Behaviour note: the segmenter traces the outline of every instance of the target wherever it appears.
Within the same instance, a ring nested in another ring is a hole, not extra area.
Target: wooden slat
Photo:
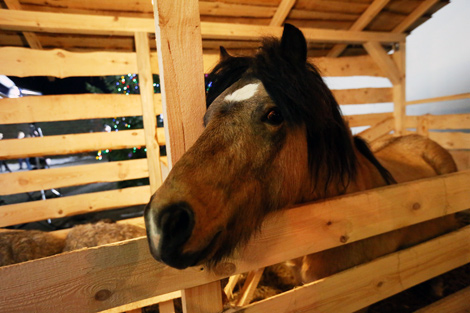
[[[376,124],[369,128],[359,133],[358,136],[359,136],[370,142],[381,137],[390,133],[394,128],[394,119],[393,117],[389,117],[385,119]]]
[[[42,49],[42,47],[41,43],[35,33],[29,32],[23,32],[23,36],[24,36],[29,46],[34,49]],[[5,3],[10,10],[22,10],[22,8],[21,3],[17,0],[4,0]]]
[[[138,116],[142,116],[142,109],[139,95],[107,94],[80,94],[78,95],[55,95],[15,98],[6,98],[0,100],[0,124],[14,124],[44,122],[67,121],[85,119],[114,118],[117,117]],[[161,94],[153,94],[156,114],[162,114],[161,99]]]
[[[379,13],[388,3],[391,0],[374,0],[369,6],[355,22],[349,29],[355,31],[360,31],[364,29]],[[337,57],[346,49],[347,45],[345,44],[338,44],[333,47],[327,54],[328,57]]]
[[[219,1],[199,1],[199,7],[200,15],[218,16],[235,17],[241,16],[246,17],[271,18],[274,14],[277,8],[270,6],[248,5],[245,4],[227,3]]]
[[[374,125],[387,118],[392,116],[392,114],[390,113],[376,113],[374,114],[364,114],[352,115],[344,116],[344,119],[348,122],[350,127],[367,126]]]
[[[0,174],[0,180],[2,187],[0,190],[0,196],[5,195],[43,190],[88,184],[106,182],[111,182],[148,177],[149,172],[146,159],[138,159],[116,162],[106,162],[95,164],[57,168],[20,172],[16,172]]]
[[[221,283],[219,281],[215,281],[209,283],[194,287],[185,289],[182,294],[183,312],[188,313],[215,313],[222,312],[223,308]]]
[[[106,313],[119,313],[126,312],[132,309],[141,308],[155,304],[159,304],[160,313],[163,313],[161,303],[164,303],[165,309],[171,303],[173,306],[173,300],[181,297],[181,291],[177,291],[167,294],[161,295],[153,297],[143,300],[126,304],[125,305],[106,310]],[[126,222],[124,223],[129,223],[129,220],[122,220]],[[118,221],[118,223],[120,222],[122,221]],[[142,225],[137,225],[140,226]]]
[[[181,271],[156,262],[149,253],[146,237],[93,249],[80,250],[25,263],[0,268],[1,283],[0,288],[0,312],[22,312],[33,311],[40,312],[63,311],[83,312],[98,311],[162,294],[211,282],[221,278],[319,251],[341,245],[340,237],[346,235],[351,242],[409,225],[469,208],[468,187],[470,183],[470,171],[466,171],[367,191],[313,204],[309,204],[286,210],[267,218],[259,235],[248,243],[238,260],[227,260],[223,270],[206,271],[196,267]],[[469,240],[455,240],[453,242],[468,246]],[[111,296],[107,298],[94,297],[100,292]],[[420,211],[412,209],[415,202],[421,205]]]
[[[0,27],[7,30],[34,31],[62,33],[101,34],[124,35],[131,35],[136,32],[145,32],[150,33],[154,32],[154,23],[152,19],[144,18],[135,18],[104,16],[74,14],[37,12],[12,10],[0,10]],[[201,22],[202,39],[259,40],[261,36],[273,36],[280,37],[282,33],[282,27],[247,25],[228,23]],[[405,39],[405,35],[397,33],[373,32],[365,32],[321,29],[303,28],[302,30],[308,41],[348,43],[362,43],[371,41],[388,43],[401,41]],[[68,23],[63,23],[64,19]]]
[[[470,133],[456,132],[429,132],[429,138],[437,142],[446,149],[470,149]]]
[[[48,50],[37,50],[24,48],[10,47],[4,47],[0,49],[3,60],[0,66],[0,72],[5,75],[24,77],[33,76],[42,76],[46,75],[61,78],[72,76],[95,76],[118,75],[137,72],[137,67],[135,53],[121,52],[71,52],[60,49]]]
[[[201,22],[201,30],[203,39],[221,39],[244,40],[258,40],[262,37],[268,36],[281,37],[283,29],[282,27],[244,25],[240,24],[219,23],[209,22]],[[349,31],[314,28],[301,28],[301,29],[308,42],[354,43],[377,42],[389,43],[390,42],[398,42],[404,40],[406,36],[397,36],[400,34],[395,34],[375,32],[369,32]]]
[[[47,156],[71,154],[108,149],[121,149],[145,146],[144,129],[135,129],[133,130],[122,130],[118,132],[89,133],[83,134],[63,135],[29,138],[4,140],[0,141],[0,159],[13,159],[40,156]],[[164,145],[165,141],[163,129],[158,129],[158,141],[160,145]]]
[[[264,268],[260,268],[253,271],[249,272],[243,287],[240,292],[240,296],[237,303],[237,306],[244,306],[248,304],[249,304],[253,297],[255,291],[258,285],[264,271]]]
[[[440,1],[438,0],[425,0],[410,14],[406,16],[406,18],[398,25],[394,28],[392,32],[397,33],[401,33],[405,31],[414,23],[424,14],[434,5]]]
[[[159,313],[175,313],[175,309],[173,300],[168,300],[170,301],[167,301],[159,303]]]
[[[393,95],[394,109],[393,113],[394,119],[394,127],[396,135],[402,135],[405,129],[404,124],[406,113],[406,42],[403,41],[398,44],[399,50],[394,52],[392,56],[393,64],[396,64],[398,72],[401,76],[399,81],[393,85]]]
[[[269,24],[271,26],[281,26],[284,22],[286,18],[289,14],[295,4],[296,0],[282,0],[279,5],[276,11]]]
[[[336,90],[332,90],[333,94],[340,105],[355,104],[383,103],[389,102],[393,102],[392,92],[392,88],[360,88],[356,89],[350,89]]]
[[[462,114],[454,114],[436,115],[414,116],[406,116],[405,125],[408,128],[416,128],[418,124],[418,120],[421,118],[427,119],[428,123],[428,127],[431,129],[444,129],[448,130],[455,129],[470,129],[470,113],[464,113]]]
[[[418,310],[413,313],[440,313],[444,312],[461,313],[466,313],[470,312],[470,287],[467,287],[444,298],[432,304]]]
[[[388,77],[393,85],[397,85],[402,81],[403,75],[395,63],[379,43],[375,42],[368,42],[363,44],[364,48],[367,50],[368,54],[372,57],[379,67],[383,68]]]
[[[45,200],[27,202],[18,204],[5,205],[0,208],[0,227],[25,223],[53,218],[59,218],[99,211],[130,206],[146,204],[150,198],[150,190],[149,186],[141,186],[115,190],[91,193],[85,194]]]
[[[356,311],[429,279],[470,262],[470,226],[440,237],[414,247],[391,254],[368,263],[309,284],[299,287],[287,292],[234,311],[247,313],[264,312],[305,312],[309,311],[346,313]],[[445,306],[445,312],[456,312]]]
[[[460,171],[465,170],[470,169],[470,150],[449,150],[449,151],[457,165],[457,167]]]
[[[136,33],[135,36],[137,61],[140,86],[140,93],[142,105],[143,119],[144,133],[147,150],[147,157],[151,194],[155,193],[155,192],[162,183],[162,175],[160,165],[160,149],[159,144],[157,141],[157,124],[154,100],[154,96],[153,77],[150,62],[150,47],[147,33]]]
[[[364,56],[333,58],[322,57],[318,58],[309,58],[309,60],[317,66],[322,76],[327,77],[332,77],[337,76],[341,77],[348,76],[364,76],[387,77],[384,72],[375,62],[370,56],[366,55]]]
[[[459,100],[466,99],[470,99],[470,93],[465,93],[461,94],[446,96],[432,98],[424,99],[409,101],[406,102],[406,105],[410,105],[419,104],[429,103],[445,101]]]
[[[202,119],[206,110],[205,101],[205,90],[201,35],[201,27],[198,10],[198,4],[196,0],[189,1],[177,0],[170,2],[154,2],[157,47],[159,62],[162,97],[163,115],[165,119],[165,136],[168,140],[167,149],[169,169],[197,139],[203,130]]]

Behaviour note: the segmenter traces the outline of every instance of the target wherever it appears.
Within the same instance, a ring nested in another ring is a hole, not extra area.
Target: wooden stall
[[[22,77],[35,76],[64,77],[139,74],[141,95],[65,95],[0,99],[0,124],[13,124],[137,116],[143,116],[144,129],[0,140],[0,160],[53,155],[66,155],[103,149],[147,147],[147,159],[133,160],[0,174],[0,196],[39,190],[149,177],[150,185],[0,206],[0,227],[147,203],[164,178],[166,172],[193,143],[202,131],[202,116],[205,110],[204,75],[218,60],[217,49],[222,44],[235,53],[252,53],[262,36],[281,36],[281,23],[288,22],[301,27],[309,43],[309,56],[325,77],[373,76],[388,78],[392,87],[333,90],[340,105],[393,103],[393,112],[344,116],[351,127],[371,126],[360,134],[369,141],[391,133],[400,134],[415,132],[426,135],[453,152],[461,172],[344,196],[319,203],[301,205],[267,219],[260,234],[239,254],[210,270],[202,266],[180,271],[157,263],[149,253],[145,237],[88,249],[84,249],[0,268],[0,312],[127,312],[160,302],[160,312],[174,312],[173,299],[182,297],[184,312],[219,312],[223,311],[221,279],[242,273],[253,272],[244,304],[229,310],[244,312],[353,312],[424,281],[470,262],[470,230],[468,226],[454,232],[256,303],[248,304],[251,290],[256,287],[256,273],[266,266],[334,247],[358,240],[469,208],[470,164],[470,133],[461,130],[469,129],[470,114],[406,116],[406,107],[421,101],[406,101],[405,78],[406,33],[418,26],[447,1],[429,0],[404,1],[388,0],[341,1],[267,0],[188,1],[180,0],[147,2],[131,1],[64,1],[55,5],[39,0],[4,0],[0,15],[1,75]],[[448,303],[468,309],[468,289],[422,311],[432,313]],[[160,74],[162,94],[153,94],[152,74]],[[156,116],[163,113],[166,129],[156,127]],[[470,98],[468,94],[424,101]],[[159,148],[166,144],[168,157],[161,157]],[[323,227],[331,219],[337,221],[333,227]],[[142,225],[142,219],[131,221]]]

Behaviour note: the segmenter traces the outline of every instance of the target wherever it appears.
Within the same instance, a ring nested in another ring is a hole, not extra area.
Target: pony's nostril
[[[185,243],[189,238],[192,232],[194,225],[194,214],[189,204],[185,202],[182,202],[170,205],[163,210],[159,215],[157,221],[158,228],[160,229],[164,242],[171,247],[175,248]]]

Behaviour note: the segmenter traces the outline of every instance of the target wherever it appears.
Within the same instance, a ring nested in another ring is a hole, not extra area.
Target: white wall
[[[449,4],[434,14],[432,18],[413,31],[407,38],[407,100],[412,100],[451,95],[470,92],[470,0],[453,0]],[[417,105],[408,107],[407,113],[412,115],[428,113],[435,114],[462,113],[470,113],[470,99],[458,101],[443,102],[430,105]]]
[[[470,0],[454,0],[437,12],[427,21],[414,30],[407,38],[407,78],[406,83],[407,91],[407,100],[415,100],[470,92]],[[407,106],[407,115],[419,115],[428,113],[435,114],[470,113],[470,99],[421,105]],[[370,87],[391,87],[390,82],[386,79],[367,77],[353,77],[349,78],[324,78],[330,88],[335,89]],[[393,104],[360,105],[354,105],[342,106],[343,114],[355,114],[393,112]],[[360,127],[357,131],[364,129]]]

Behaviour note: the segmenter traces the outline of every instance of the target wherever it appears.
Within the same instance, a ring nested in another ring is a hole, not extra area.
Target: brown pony
[[[267,214],[296,204],[391,184],[455,171],[456,167],[450,155],[442,148],[428,139],[417,136],[398,137],[374,143],[375,156],[363,140],[352,136],[340,113],[339,106],[314,66],[307,62],[306,40],[299,29],[286,24],[281,40],[267,39],[254,57],[232,57],[221,47],[221,61],[208,77],[207,112],[204,118],[205,130],[193,147],[189,149],[175,165],[160,189],[154,194],[144,213],[150,249],[154,258],[176,268],[181,269],[203,263],[212,265],[229,255],[239,246],[244,244],[259,227]],[[453,216],[444,218],[294,260],[301,270],[303,282],[314,280],[452,229],[457,225]]]

